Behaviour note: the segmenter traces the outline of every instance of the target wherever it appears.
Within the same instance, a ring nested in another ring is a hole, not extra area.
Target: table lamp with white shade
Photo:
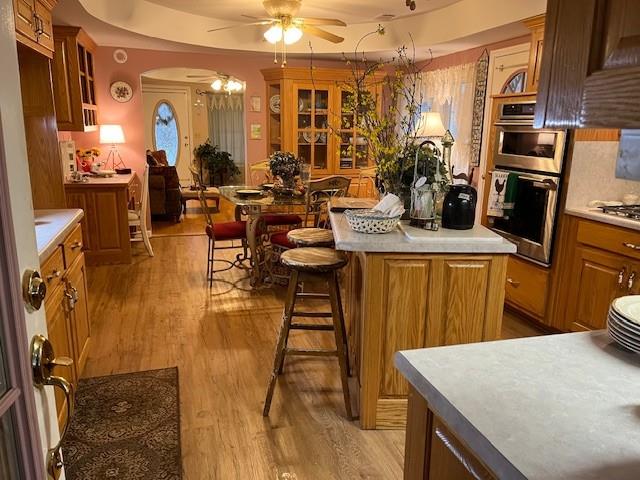
[[[122,126],[114,124],[105,124],[99,126],[100,142],[102,144],[112,145],[111,146],[105,165],[108,166],[109,160],[111,160],[113,170],[124,169],[126,166],[119,153],[117,145],[125,143],[125,138]]]

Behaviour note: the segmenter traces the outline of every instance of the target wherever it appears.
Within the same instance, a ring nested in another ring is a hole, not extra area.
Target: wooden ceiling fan
[[[341,43],[344,38],[327,31],[317,26],[346,26],[346,23],[338,19],[324,18],[302,17],[297,16],[301,6],[301,0],[263,0],[263,6],[268,16],[264,17],[257,17],[246,15],[241,16],[253,21],[247,23],[208,30],[212,32],[248,26],[270,26],[264,34],[265,39],[270,43],[275,44],[282,42],[286,44],[294,44],[301,38],[303,33],[318,37],[333,43]]]

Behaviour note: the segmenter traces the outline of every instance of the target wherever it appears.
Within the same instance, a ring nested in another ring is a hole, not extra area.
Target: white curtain
[[[455,140],[452,152],[452,163],[455,174],[468,173],[470,161],[475,73],[476,63],[470,63],[421,73],[420,93],[422,100],[422,111],[435,111],[441,114],[444,127],[450,130]]]
[[[244,96],[241,94],[214,94],[207,96],[208,118],[208,122],[209,136],[213,144],[219,146],[221,150],[226,151],[230,153],[234,162],[241,171],[241,178],[244,178],[245,152],[244,109]]]

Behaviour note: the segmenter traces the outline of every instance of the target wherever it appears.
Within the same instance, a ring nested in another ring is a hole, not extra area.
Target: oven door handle
[[[523,127],[521,126],[531,127],[532,130],[533,128],[533,122],[530,120],[525,120],[519,121],[516,120],[512,121],[498,121],[493,124],[496,126],[506,126],[504,127],[514,126]]]

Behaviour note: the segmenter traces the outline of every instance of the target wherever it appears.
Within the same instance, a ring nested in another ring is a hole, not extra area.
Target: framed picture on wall
[[[262,137],[262,128],[261,124],[251,124],[250,133],[250,138],[253,139],[261,139]]]
[[[252,96],[250,99],[250,107],[252,112],[261,112],[261,97],[259,96]]]

